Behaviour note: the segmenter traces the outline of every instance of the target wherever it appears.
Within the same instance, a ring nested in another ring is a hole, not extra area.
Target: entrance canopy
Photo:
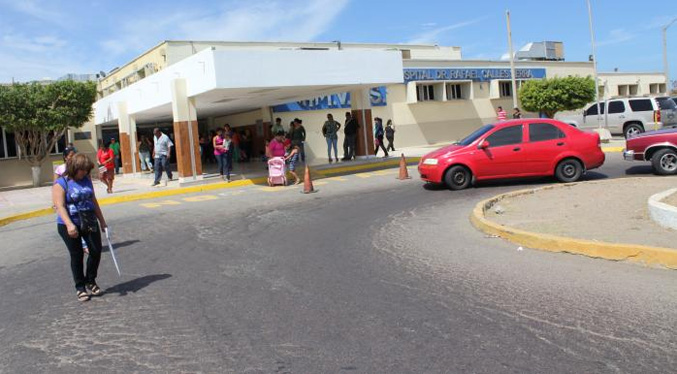
[[[243,50],[239,51],[206,49],[193,55],[137,82],[97,101],[94,105],[95,121],[96,125],[117,124],[121,117],[130,116],[137,122],[172,121],[176,85],[172,82],[180,80],[185,81],[185,95],[192,100],[198,116],[203,117],[241,112],[330,94],[370,88],[383,85],[403,83],[403,67],[401,51],[373,50]]]

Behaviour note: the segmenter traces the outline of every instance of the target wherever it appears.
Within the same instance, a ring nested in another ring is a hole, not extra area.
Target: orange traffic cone
[[[401,156],[399,168],[399,175],[398,179],[401,180],[411,179],[411,178],[408,173],[407,166],[404,154],[402,152]]]
[[[307,164],[305,168],[304,181],[304,187],[302,193],[307,194],[317,192],[314,188],[312,183],[309,166],[308,168]]]

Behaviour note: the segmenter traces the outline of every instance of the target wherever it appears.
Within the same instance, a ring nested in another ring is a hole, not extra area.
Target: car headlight
[[[437,165],[438,163],[438,159],[434,158],[428,158],[430,159],[425,159],[423,163],[425,165]]]

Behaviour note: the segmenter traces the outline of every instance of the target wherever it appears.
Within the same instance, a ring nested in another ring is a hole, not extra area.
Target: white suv
[[[657,130],[663,127],[661,120],[661,114],[660,107],[655,98],[641,97],[634,98],[622,98],[610,99],[605,102],[600,102],[599,107],[602,114],[598,116],[598,105],[594,103],[587,107],[580,115],[556,117],[556,119],[583,129],[590,129],[608,126],[609,131],[613,134],[622,135],[626,138],[645,131]]]

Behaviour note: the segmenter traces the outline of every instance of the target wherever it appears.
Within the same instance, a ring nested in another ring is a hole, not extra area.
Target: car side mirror
[[[483,150],[489,148],[490,144],[487,140],[484,140],[478,144],[477,148],[481,150]]]

